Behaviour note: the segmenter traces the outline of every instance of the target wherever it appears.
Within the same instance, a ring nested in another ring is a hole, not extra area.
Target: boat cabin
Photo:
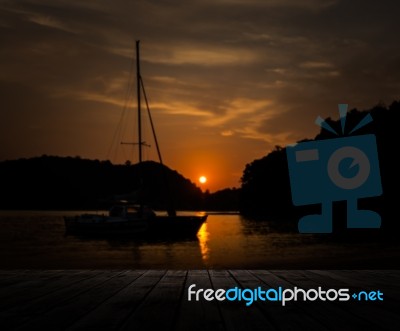
[[[136,218],[140,217],[147,218],[154,217],[155,215],[154,211],[144,205],[142,208],[138,205],[115,205],[110,208],[109,212],[109,216],[111,217],[132,218]]]

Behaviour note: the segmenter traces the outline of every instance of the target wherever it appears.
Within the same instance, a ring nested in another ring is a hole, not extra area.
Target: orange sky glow
[[[135,86],[129,85],[134,71],[135,40],[141,39],[141,70],[165,164],[182,174],[204,190],[214,191],[228,187],[238,187],[246,164],[269,153],[277,145],[283,146],[305,138],[313,138],[319,130],[314,121],[317,116],[337,118],[337,103],[348,103],[351,108],[369,108],[382,101],[388,103],[399,98],[398,79],[393,73],[399,70],[400,29],[397,22],[398,2],[393,1],[382,7],[372,1],[308,0],[226,0],[222,1],[194,0],[185,2],[148,0],[137,2],[124,0],[91,2],[52,0],[25,0],[14,2],[0,0],[0,86],[2,105],[0,109],[0,160],[37,156],[44,154],[110,160],[114,163],[137,162],[137,152],[130,146],[120,146],[121,141],[136,141]],[[147,125],[144,139],[152,146],[144,150],[145,158],[156,160],[156,152]],[[129,95],[131,114],[123,113]],[[114,136],[123,114],[120,137]],[[203,174],[208,181],[201,185],[197,179]]]

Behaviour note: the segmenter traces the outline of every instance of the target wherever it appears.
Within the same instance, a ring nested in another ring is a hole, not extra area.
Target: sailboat
[[[151,209],[144,205],[143,201],[137,201],[134,203],[124,200],[119,201],[112,206],[107,214],[92,214],[88,213],[76,216],[68,217],[64,217],[65,225],[67,233],[77,234],[100,235],[119,235],[162,236],[168,238],[172,238],[176,236],[191,236],[196,235],[201,226],[206,220],[208,215],[205,213],[199,213],[191,215],[178,215],[171,200],[171,196],[169,193],[169,207],[166,213],[161,214],[157,214]],[[142,148],[145,144],[142,139],[141,118],[141,94],[143,93],[148,110],[150,122],[156,146],[160,164],[163,165],[161,154],[149,109],[147,99],[140,72],[140,41],[136,41],[136,69],[137,91],[138,131],[138,144],[139,164],[143,163],[142,156]],[[167,177],[165,173],[165,184],[169,188]]]

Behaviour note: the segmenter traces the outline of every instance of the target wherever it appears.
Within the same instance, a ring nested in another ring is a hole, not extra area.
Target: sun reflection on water
[[[199,242],[202,259],[204,263],[207,263],[209,259],[210,255],[210,249],[208,244],[209,240],[209,235],[210,235],[207,229],[207,222],[203,223],[197,234],[197,235]]]

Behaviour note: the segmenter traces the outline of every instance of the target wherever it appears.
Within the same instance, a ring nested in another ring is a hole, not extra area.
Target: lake
[[[283,233],[273,230],[267,222],[259,222],[247,220],[236,214],[211,214],[194,239],[173,241],[164,240],[112,239],[92,239],[66,236],[63,217],[78,214],[83,212],[23,211],[1,211],[0,216],[0,268],[32,269],[100,269],[109,268],[118,269],[135,268],[146,269],[150,268],[189,269],[243,269],[278,268],[282,269],[305,268],[378,268],[397,269],[400,253],[399,244],[361,242],[361,243],[321,241],[319,237],[296,233]]]

